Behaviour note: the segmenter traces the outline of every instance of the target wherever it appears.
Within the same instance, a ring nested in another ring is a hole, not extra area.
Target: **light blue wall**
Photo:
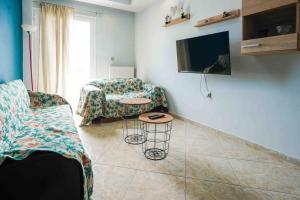
[[[0,0],[0,83],[12,80],[18,79],[22,79],[22,32],[21,28],[22,20],[22,4],[21,0]]]
[[[105,66],[110,62],[110,58],[114,56],[114,60],[111,65],[124,66],[135,66],[134,47],[134,14],[129,12],[120,11],[112,9],[102,9],[102,14],[97,16],[97,51],[98,77],[102,77],[107,78],[109,74],[109,68]]]
[[[168,92],[171,111],[192,120],[248,140],[300,159],[300,149],[299,145],[300,137],[300,53],[291,53],[283,55],[260,56],[256,57],[240,55],[241,27],[242,18],[228,21],[200,28],[193,27],[198,20],[213,16],[226,10],[241,8],[241,0],[190,0],[191,20],[185,23],[167,28],[162,27],[165,15],[169,12],[172,0],[165,0],[157,3],[153,6],[136,15],[135,28],[136,57],[138,76],[142,78],[165,87]],[[177,72],[176,40],[180,39],[230,30],[230,37],[232,57],[232,76],[208,75],[208,83],[213,95],[211,100],[202,97],[200,91],[200,74],[182,74]]]

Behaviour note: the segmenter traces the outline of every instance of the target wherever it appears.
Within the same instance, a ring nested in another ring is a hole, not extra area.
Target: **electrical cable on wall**
[[[207,98],[211,98],[212,95],[210,90],[209,89],[207,81],[207,77],[206,74],[201,74],[200,83],[200,91],[203,97]],[[204,86],[204,90],[205,90],[203,93],[203,81],[205,85]]]

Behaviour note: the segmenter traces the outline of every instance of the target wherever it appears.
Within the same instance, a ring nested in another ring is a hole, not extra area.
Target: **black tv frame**
[[[224,74],[218,73],[205,73],[198,71],[189,71],[181,70],[180,72],[179,66],[177,66],[178,68],[178,73],[184,73],[182,74],[187,73],[199,74],[212,75],[230,75],[228,76],[232,75],[231,70],[231,59],[230,42],[229,31],[224,31],[220,32],[204,35],[193,37],[183,39],[179,40],[176,41],[176,45],[178,41],[186,40],[196,38],[203,37],[207,36],[214,35],[222,33],[228,33],[228,46],[229,62],[229,73]],[[177,60],[178,58],[178,50],[177,52]],[[179,65],[179,63],[176,64]]]

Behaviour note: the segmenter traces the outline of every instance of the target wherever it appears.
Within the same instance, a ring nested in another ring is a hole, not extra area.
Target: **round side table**
[[[135,117],[129,116],[130,112],[129,112],[131,107],[138,106],[147,106],[152,101],[151,99],[143,98],[131,98],[129,99],[124,99],[120,100],[120,103],[124,105],[123,127],[123,138],[125,142],[129,144],[138,145],[144,143],[146,139],[145,138],[143,134],[141,133],[140,124],[139,120]]]
[[[169,150],[170,139],[172,128],[172,122],[174,118],[171,115],[163,113],[147,113],[140,115],[139,118],[141,125],[141,129],[143,134],[146,139],[147,140],[143,143],[142,148],[144,154],[147,159],[154,160],[161,160],[167,157]],[[148,117],[156,114],[162,114],[165,116],[164,117],[157,119],[152,120]]]

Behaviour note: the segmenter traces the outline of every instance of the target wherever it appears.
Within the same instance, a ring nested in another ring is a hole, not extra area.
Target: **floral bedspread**
[[[91,82],[84,86],[81,91],[80,98],[76,113],[83,117],[82,121],[80,125],[82,126],[91,124],[93,120],[100,117],[111,118],[117,118],[125,116],[124,110],[125,112],[124,106],[120,102],[121,99],[130,98],[147,98],[153,100],[150,104],[146,106],[130,106],[125,115],[130,116],[136,115],[152,110],[158,106],[162,106],[166,108],[168,107],[165,91],[163,88],[147,83],[142,82],[140,79],[134,78],[123,79],[119,78],[120,79],[103,79]]]
[[[9,157],[16,160],[21,160],[25,158],[35,151],[49,151],[58,153],[65,157],[72,159],[76,159],[81,165],[83,170],[83,181],[84,199],[88,200],[92,194],[93,190],[93,178],[91,162],[82,145],[73,120],[71,108],[64,99],[59,96],[40,93],[27,92],[21,81],[15,81],[0,85],[0,158]]]

